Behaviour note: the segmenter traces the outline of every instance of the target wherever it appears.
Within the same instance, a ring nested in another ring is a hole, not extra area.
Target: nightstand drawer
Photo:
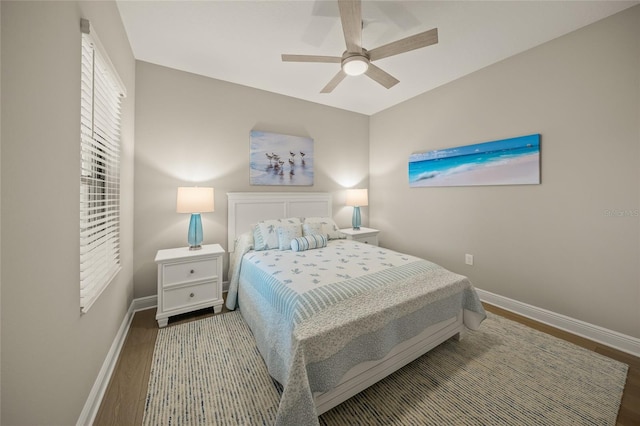
[[[163,300],[163,310],[168,311],[202,303],[216,299],[216,287],[210,283],[206,282],[200,284],[192,285],[165,290]]]
[[[354,241],[356,241],[360,242],[377,246],[378,244],[378,240],[377,236],[367,236],[365,237],[353,237]]]
[[[216,277],[218,274],[217,267],[217,263],[207,259],[208,260],[193,261],[167,264],[163,266],[163,283],[164,287],[174,284]]]

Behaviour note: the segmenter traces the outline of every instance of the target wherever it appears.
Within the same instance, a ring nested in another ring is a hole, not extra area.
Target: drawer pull
[[[194,268],[193,270],[192,268],[190,271],[190,274],[194,274],[195,272]]]
[[[193,298],[195,296],[193,292],[191,294],[190,292],[190,297]]]

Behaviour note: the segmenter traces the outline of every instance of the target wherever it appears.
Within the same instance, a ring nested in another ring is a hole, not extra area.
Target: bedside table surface
[[[223,254],[225,251],[220,244],[209,244],[207,245],[202,245],[202,248],[198,250],[191,250],[187,247],[159,250],[155,258],[155,262],[161,262],[167,260],[171,260],[193,258],[215,254]]]
[[[355,230],[352,228],[348,228],[340,229],[340,232],[352,236],[364,235],[368,234],[377,233],[379,232],[379,230],[370,228],[362,227],[360,227],[360,230]]]

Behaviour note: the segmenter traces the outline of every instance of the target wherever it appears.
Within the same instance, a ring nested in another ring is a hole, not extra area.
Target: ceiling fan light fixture
[[[399,80],[370,62],[418,49],[438,43],[438,29],[434,28],[375,48],[369,51],[362,46],[362,33],[363,25],[361,5],[363,0],[337,0],[346,49],[341,56],[298,55],[282,54],[282,60],[286,62],[307,62],[340,63],[341,68],[319,93],[331,93],[336,87],[341,82],[348,76],[358,76],[363,74],[388,89],[400,82]]]
[[[350,76],[356,76],[364,74],[368,70],[369,64],[369,60],[364,56],[357,55],[346,58],[342,61],[342,68],[345,73]]]

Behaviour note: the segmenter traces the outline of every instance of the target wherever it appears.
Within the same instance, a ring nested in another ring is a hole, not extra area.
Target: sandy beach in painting
[[[539,153],[535,153],[505,160],[485,163],[476,167],[460,167],[458,170],[454,169],[449,170],[445,173],[435,174],[427,178],[418,180],[411,182],[411,187],[450,186],[501,185],[526,184],[534,184],[539,183]]]

